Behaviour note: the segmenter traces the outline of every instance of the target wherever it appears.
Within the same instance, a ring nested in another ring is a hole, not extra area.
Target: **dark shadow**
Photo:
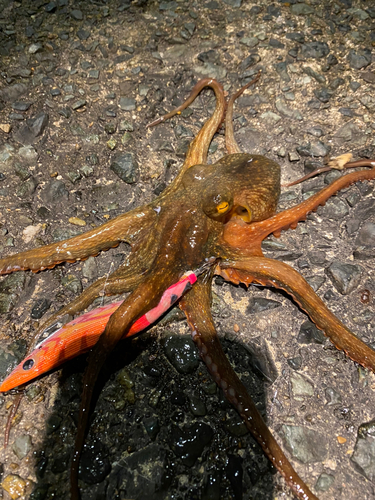
[[[241,419],[212,380],[204,365],[198,358],[198,354],[189,336],[179,336],[175,328],[166,327],[161,341],[148,334],[133,341],[121,343],[106,364],[96,389],[96,405],[91,417],[91,425],[81,463],[80,483],[83,500],[145,499],[156,500],[167,498],[177,498],[210,500],[223,498],[271,500],[273,496],[273,468],[259,446],[247,431]],[[46,436],[42,446],[36,452],[38,481],[31,499],[68,498],[69,468],[70,458],[75,435],[81,386],[81,378],[85,360],[81,357],[63,369],[60,388],[53,410],[46,423]],[[249,351],[237,342],[224,340],[223,347],[233,366],[264,415],[265,411],[264,378]],[[185,375],[173,368],[187,349],[192,350],[189,360],[183,362]],[[175,343],[172,350],[167,345],[171,339]],[[171,351],[177,357],[171,360]]]

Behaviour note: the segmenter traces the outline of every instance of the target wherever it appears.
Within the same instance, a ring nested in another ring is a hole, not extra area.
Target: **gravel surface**
[[[79,234],[156,197],[176,175],[191,140],[215,106],[212,90],[204,90],[188,111],[150,130],[146,124],[180,104],[198,79],[208,76],[220,80],[230,95],[262,69],[262,77],[255,89],[238,98],[234,114],[235,134],[244,152],[262,154],[281,163],[283,183],[289,182],[322,165],[324,157],[351,152],[355,158],[375,158],[375,70],[372,53],[375,42],[375,9],[371,2],[355,0],[266,2],[241,0],[177,1],[117,0],[99,1],[59,0],[0,1],[0,255],[7,255]],[[211,380],[190,339],[187,325],[176,308],[158,325],[132,342],[123,342],[104,369],[81,470],[82,499],[262,499],[293,499],[293,495],[274,471],[238,417]],[[215,279],[213,311],[220,338],[232,364],[251,393],[295,468],[321,499],[375,499],[375,377],[339,353],[285,294],[261,287],[239,288]],[[296,228],[264,242],[265,255],[287,262],[303,275],[333,312],[364,341],[375,346],[375,210],[374,183],[359,183],[343,191]],[[3,498],[68,499],[68,469],[76,425],[85,359],[81,358],[30,385],[14,420],[9,447],[1,451]],[[113,271],[129,250],[122,245],[84,263],[68,264],[35,274],[21,271],[0,280],[1,339],[0,344],[0,371],[1,379],[22,359],[38,323],[72,299],[96,279]],[[279,210],[295,205],[341,174],[335,172],[283,190]],[[211,143],[209,163],[225,155],[222,129]],[[4,428],[13,396],[0,396],[0,418]]]

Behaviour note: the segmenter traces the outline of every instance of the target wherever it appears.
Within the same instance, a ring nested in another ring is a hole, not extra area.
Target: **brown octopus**
[[[297,474],[267,427],[247,391],[233,370],[221,347],[211,313],[211,285],[214,274],[234,283],[256,283],[285,290],[326,334],[335,346],[361,365],[375,371],[375,352],[360,340],[331,313],[300,274],[287,264],[264,257],[260,244],[270,233],[279,236],[281,231],[296,227],[306,216],[338,191],[356,182],[375,178],[375,169],[355,171],[342,177],[295,207],[276,214],[280,188],[280,166],[266,157],[241,153],[233,134],[232,118],[234,100],[258,77],[232,96],[227,105],[222,87],[217,81],[206,79],[197,83],[186,102],[177,109],[149,125],[154,125],[178,113],[189,105],[204,87],[212,87],[216,96],[216,109],[191,144],[181,171],[167,189],[152,202],[118,217],[86,233],[58,243],[20,253],[0,260],[0,275],[22,270],[37,271],[53,267],[60,263],[81,260],[124,242],[130,243],[132,251],[126,261],[113,273],[96,281],[77,298],[46,321],[41,331],[66,315],[76,315],[85,309],[101,294],[111,295],[131,292],[109,321],[95,348],[90,352],[84,378],[84,385],[71,474],[71,498],[79,499],[78,480],[78,466],[84,442],[93,390],[100,370],[109,354],[135,321],[158,303],[164,291],[189,270],[207,264],[208,270],[178,303],[185,314],[201,356],[213,378],[237,411],[272,463],[277,468],[297,497],[305,500],[317,498]],[[206,164],[209,144],[224,118],[227,155],[214,164]],[[345,164],[345,168],[366,166],[374,167],[374,162],[359,161]]]

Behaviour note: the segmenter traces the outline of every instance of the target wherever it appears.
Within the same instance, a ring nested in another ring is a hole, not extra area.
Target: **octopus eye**
[[[219,193],[221,194],[213,193],[215,194],[210,193],[205,196],[203,200],[202,208],[206,215],[212,219],[217,220],[222,220],[228,212],[232,209],[233,203],[230,193]]]
[[[220,214],[224,214],[228,211],[229,207],[229,202],[225,201],[221,203],[216,207],[217,212]]]
[[[28,370],[32,368],[34,364],[34,360],[32,359],[30,359],[25,361],[22,367],[24,370]]]

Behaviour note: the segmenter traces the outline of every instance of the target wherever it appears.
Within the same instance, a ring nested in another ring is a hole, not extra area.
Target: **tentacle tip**
[[[150,128],[158,124],[164,120],[164,117],[160,117],[146,125],[146,128]]]

